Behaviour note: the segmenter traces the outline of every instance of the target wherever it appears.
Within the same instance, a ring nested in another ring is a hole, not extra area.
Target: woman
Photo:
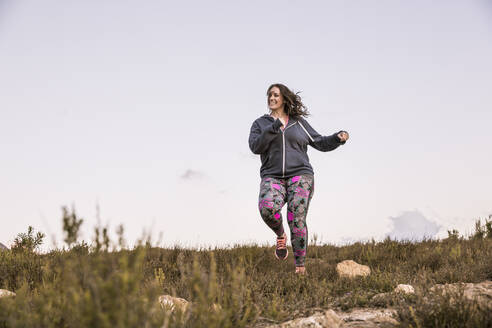
[[[287,202],[287,219],[291,234],[291,240],[296,268],[296,273],[305,274],[305,260],[308,238],[306,222],[306,216],[314,190],[314,173],[307,154],[307,146],[309,145],[320,151],[330,151],[345,143],[349,137],[347,131],[341,131],[330,136],[322,136],[311,127],[304,118],[308,116],[308,112],[299,95],[294,93],[282,84],[272,84],[267,91],[267,101],[270,113],[262,116],[254,121],[250,130],[249,145],[253,153],[261,155],[259,207],[261,216],[267,225],[274,231],[277,236],[275,255],[278,259],[287,259],[288,251],[286,246],[287,236],[283,229],[281,209]]]

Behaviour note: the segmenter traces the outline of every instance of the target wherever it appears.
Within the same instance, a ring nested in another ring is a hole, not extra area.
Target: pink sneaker
[[[275,250],[275,255],[277,259],[285,260],[287,258],[288,254],[288,250],[286,246],[287,237],[285,233],[285,231],[282,236],[283,237],[277,237],[276,249]]]
[[[298,274],[302,275],[306,275],[306,271],[304,266],[298,266],[300,267],[296,267],[295,273]]]

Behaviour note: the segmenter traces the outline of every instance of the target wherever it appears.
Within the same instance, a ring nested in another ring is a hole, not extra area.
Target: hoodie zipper
[[[289,126],[285,127],[286,128],[280,131],[282,131],[283,147],[283,155],[282,172],[282,178],[286,177],[285,176],[285,160],[286,156],[285,145],[285,130],[286,130],[290,127],[296,124],[297,122],[297,121],[295,122]]]

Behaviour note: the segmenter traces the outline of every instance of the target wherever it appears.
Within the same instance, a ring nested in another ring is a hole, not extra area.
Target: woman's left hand
[[[348,140],[349,139],[349,135],[348,132],[344,131],[341,131],[341,132],[337,134],[337,135],[341,142],[344,142]]]

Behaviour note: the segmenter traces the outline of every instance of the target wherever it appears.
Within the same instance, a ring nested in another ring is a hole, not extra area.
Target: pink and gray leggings
[[[314,191],[314,179],[312,175],[301,175],[283,179],[269,178],[264,178],[261,180],[259,197],[259,208],[261,216],[267,225],[275,232],[277,236],[282,236],[284,230],[282,220],[281,209],[287,201],[287,220],[291,234],[291,240],[294,256],[296,266],[304,266],[308,240],[308,233],[306,223],[306,217],[310,201]]]

